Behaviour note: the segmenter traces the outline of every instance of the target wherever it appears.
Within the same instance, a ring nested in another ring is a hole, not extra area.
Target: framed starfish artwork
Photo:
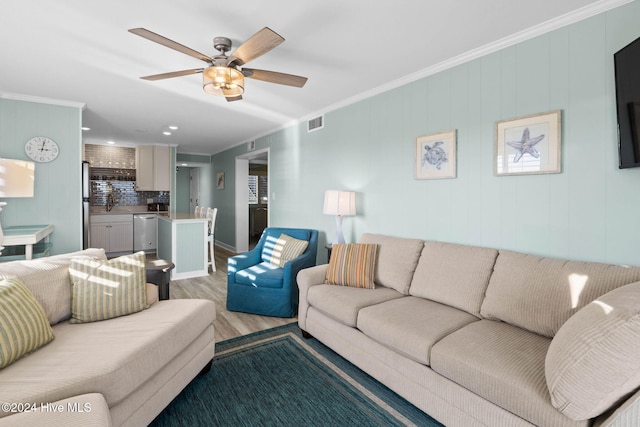
[[[507,175],[540,174],[561,173],[561,110],[549,112],[496,122],[495,149],[495,157],[494,162],[496,176]]]
[[[456,130],[455,130],[416,137],[415,150],[416,179],[423,179],[456,178]]]

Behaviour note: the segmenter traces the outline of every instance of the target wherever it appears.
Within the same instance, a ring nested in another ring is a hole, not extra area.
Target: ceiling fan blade
[[[210,63],[211,59],[210,57],[192,49],[165,37],[155,33],[143,28],[134,28],[127,31],[137,35],[164,46],[168,47],[177,51]]]
[[[241,45],[230,55],[229,63],[234,62],[238,65],[242,65],[266,53],[277,46],[282,43],[285,39],[276,33],[268,27],[264,27]]]
[[[257,69],[243,68],[242,71],[245,77],[251,78],[268,82],[297,87],[303,87],[308,79],[305,77],[283,73]]]
[[[203,72],[203,67],[198,69],[193,69],[164,73],[146,76],[140,77],[142,79],[152,81],[170,78],[183,76],[188,75],[195,74]]]

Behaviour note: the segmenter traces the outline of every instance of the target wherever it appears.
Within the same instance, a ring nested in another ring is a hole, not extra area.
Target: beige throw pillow
[[[283,233],[279,237],[274,243],[270,249],[271,252],[268,255],[270,265],[271,264],[283,268],[287,262],[303,254],[309,243],[308,241],[297,239]]]
[[[24,284],[17,278],[8,278],[0,281],[0,369],[5,368],[23,356],[45,345],[54,339],[53,332],[44,311]]]
[[[145,253],[139,252],[134,254],[121,257],[106,261],[91,259],[76,259],[72,260],[69,270],[72,282],[72,296],[71,305],[72,317],[69,323],[80,323],[104,320],[137,312],[147,308]]]

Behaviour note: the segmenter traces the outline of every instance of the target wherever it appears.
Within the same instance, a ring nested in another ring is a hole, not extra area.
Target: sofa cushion
[[[0,279],[10,277],[18,277],[32,293],[45,312],[50,324],[54,325],[71,317],[71,283],[68,268],[72,259],[80,257],[87,257],[105,260],[106,256],[103,249],[87,249],[82,251],[29,260],[0,263]]]
[[[589,422],[576,422],[566,417],[552,406],[544,374],[545,358],[551,339],[502,322],[487,320],[481,320],[469,324],[447,336],[433,346],[431,353],[431,368],[438,373],[491,402],[521,417],[535,425],[546,426],[588,426]]]
[[[418,263],[409,291],[411,295],[425,298],[458,308],[474,315],[480,318],[480,310],[498,252],[494,249],[438,242],[426,242]]]
[[[371,289],[375,288],[374,277],[378,248],[378,244],[337,244],[333,245],[331,257],[328,268],[326,273],[325,282],[331,284]]]
[[[361,308],[369,306],[394,299],[403,297],[403,295],[393,289],[387,288],[382,286],[378,286],[374,289],[364,289],[323,284],[310,287],[308,291],[307,300],[310,305],[327,315],[344,324],[351,327],[356,327],[358,313]]]
[[[573,316],[562,326],[553,339],[547,354],[545,367],[546,377],[553,405],[570,418],[578,420],[593,418],[599,415],[640,386],[640,306],[637,299],[640,294],[640,283],[634,283],[614,290],[593,301]]]
[[[109,406],[113,407],[126,399],[148,381],[153,381],[160,371],[209,328],[215,319],[215,304],[208,300],[178,299],[158,302],[148,309],[134,314],[97,322],[74,324],[62,322],[53,327],[56,339],[46,346],[0,371],[0,402],[51,402],[85,393],[97,392],[103,395]]]
[[[464,311],[428,300],[409,296],[392,300],[364,308],[359,311],[357,319],[357,328],[366,335],[383,345],[419,363],[429,365],[431,349],[433,345],[452,332],[474,321],[479,321],[476,317]]]
[[[640,280],[640,268],[588,262],[581,262],[547,258],[508,251],[500,251],[486,292],[486,296],[481,309],[481,315],[486,318],[503,321],[552,338],[564,323],[575,313],[595,299],[616,288]]]
[[[283,267],[289,261],[303,254],[309,243],[307,240],[297,239],[286,234],[282,233],[272,247],[270,247],[268,255],[263,256],[263,258],[268,258],[270,263],[278,267]],[[267,250],[266,247],[262,250]]]
[[[251,286],[263,288],[282,288],[283,284],[284,270],[268,262],[262,262],[245,269],[236,272],[235,279],[236,283]]]
[[[387,287],[392,288],[403,294],[408,295],[410,284],[422,250],[424,245],[424,240],[393,237],[376,234],[365,233],[359,239],[358,243],[371,243],[380,245],[378,251],[378,257],[375,276],[375,283]]]
[[[5,368],[20,358],[45,345],[54,339],[53,332],[44,311],[24,284],[17,277],[0,280],[0,369]]]
[[[134,313],[147,308],[145,253],[141,251],[137,253],[123,256],[110,260],[100,260],[85,258],[72,260],[69,270],[72,281],[72,295],[71,302],[72,316],[71,323],[94,322]]]

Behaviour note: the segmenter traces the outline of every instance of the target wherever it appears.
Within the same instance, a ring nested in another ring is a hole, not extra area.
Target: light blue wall
[[[176,212],[190,212],[190,172],[192,168],[178,166],[176,173],[176,190],[175,197],[172,198],[176,206]]]
[[[15,199],[5,199],[9,203],[0,214],[3,228],[13,225],[42,224],[53,224],[55,228],[50,240],[53,244],[51,252],[55,254],[78,250],[82,248],[81,175],[82,146],[81,141],[81,108],[53,105],[44,103],[20,101],[0,98],[0,157],[28,160],[24,150],[25,142],[35,136],[46,136],[56,141],[60,149],[60,155],[51,163],[36,163],[35,172],[35,189],[33,198]]]
[[[212,176],[210,161],[210,156],[208,155],[181,153],[176,153],[176,162],[178,165],[182,162],[190,162],[198,164],[197,168],[199,172],[200,198],[199,205],[207,207],[214,207],[214,203],[213,198],[214,196],[212,188],[215,188],[215,175]],[[189,185],[185,185],[184,177],[180,177],[180,172],[185,167],[181,167],[177,174],[178,184],[176,190],[177,199],[181,201],[182,210],[184,207],[184,198],[187,197],[187,207],[190,194],[190,189]],[[188,209],[182,211],[187,213]],[[190,170],[191,168],[186,168]]]
[[[502,248],[555,257],[640,265],[640,169],[618,170],[613,53],[639,36],[640,2],[635,2],[332,112],[325,115],[325,128],[308,134],[303,123],[256,140],[256,149],[270,147],[271,226],[313,227],[321,231],[321,245],[332,239],[335,229],[334,218],[322,214],[323,196],[326,189],[350,189],[358,192],[358,216],[344,219],[345,237],[354,242],[363,232],[369,232]],[[495,121],[559,109],[563,112],[562,174],[495,177],[493,171]],[[458,136],[457,179],[415,180],[414,145],[416,136],[457,128]],[[226,176],[225,190],[213,192],[219,209],[218,240],[234,247],[234,158],[247,151],[244,144],[214,156],[212,175],[223,170]],[[326,259],[324,251],[319,251],[319,261]]]
[[[215,174],[212,175],[211,171],[212,167],[209,163],[208,165],[198,166],[200,179],[199,183],[200,187],[200,205],[208,207],[214,207],[216,206],[213,192],[215,187]]]

